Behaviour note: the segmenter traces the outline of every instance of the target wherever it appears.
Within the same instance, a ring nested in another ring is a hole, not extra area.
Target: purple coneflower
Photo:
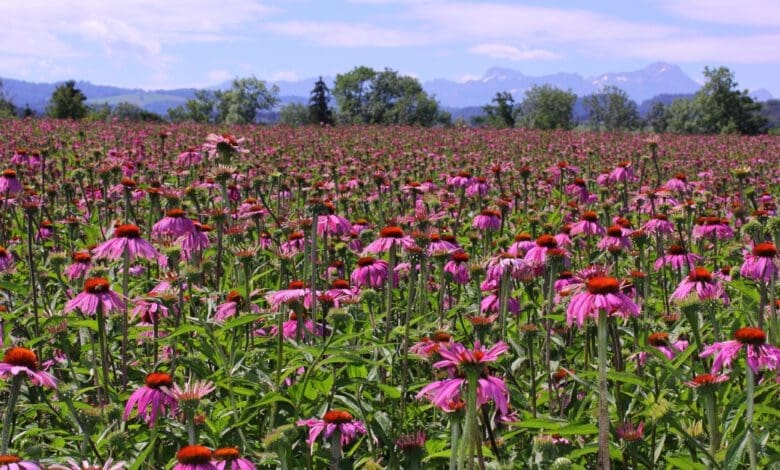
[[[154,372],[147,375],[145,381],[145,385],[136,390],[130,397],[126,405],[123,417],[125,421],[129,418],[133,408],[137,406],[138,410],[138,415],[148,424],[150,428],[154,425],[158,414],[168,411],[172,414],[178,409],[178,403],[176,399],[169,395],[169,391],[173,384],[173,380],[169,374],[161,372]]]
[[[489,209],[483,209],[474,219],[472,223],[473,228],[486,231],[498,231],[501,226],[501,212]]]
[[[77,252],[72,255],[72,263],[65,268],[64,272],[68,279],[73,280],[83,278],[92,266],[91,259],[91,255],[87,252]]]
[[[213,455],[212,455],[214,463],[218,470],[256,470],[256,466],[249,460],[240,456],[240,452],[238,448],[234,447],[227,447],[214,450]]]
[[[442,347],[447,348],[451,346],[452,342],[452,335],[443,331],[438,331],[430,337],[424,337],[409,348],[409,352],[426,359],[430,359],[435,356]]]
[[[619,438],[627,442],[634,442],[643,439],[644,435],[644,422],[640,422],[637,426],[630,422],[624,422],[615,428],[615,432]]]
[[[104,464],[92,464],[85,460],[80,463],[74,459],[67,459],[67,465],[61,465],[57,464],[47,467],[51,470],[123,470],[127,468],[126,462],[122,461],[114,462],[113,458],[108,458]]]
[[[114,260],[123,259],[126,249],[131,262],[139,257],[151,260],[159,257],[158,251],[148,242],[141,237],[141,231],[138,226],[131,224],[122,224],[115,228],[113,234],[113,238],[102,243],[98,247],[94,249],[93,254],[96,259],[104,258]]]
[[[724,303],[728,303],[728,297],[723,287],[712,275],[707,268],[701,267],[696,267],[684,278],[670,297],[671,300],[682,301],[694,293],[699,300],[712,300],[721,299]]]
[[[304,233],[301,231],[294,231],[289,234],[287,241],[281,243],[280,247],[280,251],[283,255],[288,256],[293,256],[298,253],[302,252],[304,248],[307,243]]]
[[[388,276],[388,263],[383,260],[378,260],[370,256],[359,258],[357,262],[357,267],[352,273],[350,279],[353,284],[358,287],[362,287],[367,286],[376,289],[382,288]]]
[[[19,457],[15,455],[0,455],[0,470],[41,470],[40,465],[34,462],[30,461],[24,461]]]
[[[567,309],[567,324],[571,325],[576,321],[577,325],[582,327],[586,318],[597,318],[599,310],[603,310],[610,316],[621,316],[625,318],[639,315],[639,308],[628,296],[620,291],[620,282],[613,277],[601,276],[595,276],[586,280],[584,292],[580,292],[574,295]]]
[[[619,225],[612,225],[607,229],[606,234],[597,244],[597,248],[601,250],[608,251],[611,253],[618,252],[625,250],[630,250],[632,247],[632,243],[629,237],[625,233],[625,229]]]
[[[543,234],[538,237],[534,246],[527,251],[523,259],[534,270],[536,275],[541,275],[547,264],[548,254],[553,250],[557,250],[552,253],[560,257],[563,261],[563,265],[568,265],[570,256],[568,252],[557,247],[557,242],[554,236],[547,234]]]
[[[25,374],[35,386],[44,386],[50,388],[56,388],[58,382],[53,375],[45,371],[39,369],[37,355],[32,350],[21,347],[13,347],[6,352],[0,365],[0,377],[4,378],[8,378]]]
[[[0,247],[0,272],[8,270],[13,267],[14,263],[14,259],[12,254],[4,247]]]
[[[521,257],[525,255],[530,249],[536,246],[535,242],[532,239],[531,235],[527,233],[519,233],[514,238],[514,243],[508,248],[507,252],[517,257]]]
[[[662,234],[666,235],[674,233],[674,224],[668,221],[668,217],[663,214],[655,214],[652,218],[645,223],[641,228],[649,235],[657,235]]]
[[[699,389],[703,391],[712,391],[720,384],[729,380],[729,375],[715,375],[707,373],[697,375],[691,380],[684,383],[692,388]]]
[[[217,468],[211,461],[213,456],[211,450],[203,446],[197,445],[189,445],[184,447],[183,447],[178,451],[176,456],[177,460],[177,464],[173,468],[173,470],[217,470]]]
[[[119,295],[110,289],[110,285],[109,281],[103,278],[96,277],[85,280],[83,291],[66,303],[64,310],[66,313],[78,308],[84,315],[94,315],[100,305],[104,315],[112,311],[122,311],[125,305]]]
[[[358,434],[364,434],[367,432],[364,424],[360,420],[355,420],[349,412],[344,410],[330,410],[325,413],[322,419],[313,418],[305,420],[300,420],[295,423],[299,426],[305,426],[309,427],[309,435],[307,441],[308,445],[313,448],[314,443],[319,436],[324,433],[324,438],[328,440],[335,432],[339,433],[341,447],[347,445],[355,439]]]
[[[599,224],[597,212],[591,211],[584,211],[581,217],[581,220],[572,224],[570,232],[571,236],[582,234],[587,237],[602,236],[606,233],[606,229]]]
[[[766,343],[766,335],[762,329],[755,327],[744,327],[737,330],[734,335],[734,340],[715,343],[707,348],[701,353],[700,358],[715,355],[711,371],[712,375],[718,373],[724,366],[729,367],[740,351],[744,348],[746,352],[747,362],[755,374],[762,368],[778,370],[780,366],[780,348]]]
[[[689,253],[686,249],[679,245],[673,244],[667,249],[667,254],[657,259],[654,264],[654,270],[658,271],[664,266],[670,266],[675,269],[680,270],[684,268],[690,269],[694,269],[697,263],[702,260],[702,257],[693,253]]]
[[[740,274],[744,277],[765,282],[769,282],[773,277],[777,277],[778,269],[778,251],[774,244],[770,242],[760,243],[755,245],[750,253],[746,253],[744,257],[744,262],[740,270]]]
[[[451,277],[452,281],[458,284],[467,284],[470,279],[470,275],[468,265],[469,257],[468,253],[461,251],[456,251],[450,255],[450,259],[444,266],[444,271]]]
[[[193,221],[186,216],[186,212],[178,207],[167,211],[165,216],[159,221],[152,226],[152,236],[156,238],[169,237],[176,238],[196,230]]]
[[[209,247],[211,243],[207,234],[213,229],[210,225],[204,224],[194,221],[193,222],[195,229],[181,236],[177,240],[177,242],[181,248],[182,255],[185,260],[191,260],[193,252],[203,251]]]
[[[397,226],[391,225],[380,230],[379,237],[378,239],[372,242],[364,249],[364,253],[369,254],[375,254],[389,251],[393,247],[400,247],[404,249],[408,249],[417,246],[413,238],[404,234],[403,229]]]
[[[16,171],[12,169],[5,169],[0,175],[0,197],[3,197],[17,194],[23,192],[23,187],[16,176]]]
[[[349,220],[341,216],[335,214],[335,208],[332,203],[326,201],[324,204],[328,213],[319,215],[317,219],[317,231],[320,236],[327,234],[331,236],[339,236],[348,235],[352,229],[352,225]]]
[[[290,304],[299,301],[303,299],[306,304],[310,304],[311,290],[307,287],[305,285],[303,281],[293,280],[288,284],[288,288],[266,294],[266,300],[270,303],[272,311],[277,311],[282,304]]]
[[[725,219],[717,217],[706,216],[698,218],[695,225],[692,230],[692,239],[701,239],[701,238],[722,240],[733,238],[734,234],[733,230],[730,228],[728,219]]]

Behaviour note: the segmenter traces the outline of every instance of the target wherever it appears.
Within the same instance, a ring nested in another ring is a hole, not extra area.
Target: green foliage
[[[330,90],[320,76],[312,90],[308,109],[309,115],[308,122],[315,124],[326,124],[330,125],[334,124],[333,111],[329,106],[330,96]]]
[[[401,76],[395,71],[387,69],[379,73],[368,67],[360,66],[345,74],[337,74],[333,92],[339,108],[338,121],[349,124],[397,124],[431,126],[437,124],[449,124],[451,117],[449,113],[441,112],[438,103],[423,90],[418,80],[411,77]]]
[[[199,90],[195,92],[195,97],[186,101],[184,105],[169,109],[168,118],[174,122],[192,121],[199,123],[244,124],[255,122],[258,111],[272,109],[278,102],[278,89],[275,85],[269,89],[263,81],[253,76],[234,79],[229,90],[219,91]]]
[[[299,126],[306,125],[311,123],[310,108],[300,103],[290,103],[282,108],[281,110],[279,119],[281,124],[293,126]]]
[[[11,118],[16,117],[16,106],[12,102],[6,95],[2,88],[2,81],[0,81],[0,119]]]
[[[653,132],[660,133],[666,132],[669,125],[667,111],[667,107],[662,102],[658,101],[653,104],[653,105],[647,117],[647,124],[652,128]]]
[[[515,112],[514,99],[511,93],[507,92],[498,92],[492,101],[493,105],[487,105],[483,107],[486,116],[484,123],[491,127],[508,128],[514,127],[516,121],[515,116]]]
[[[780,130],[780,100],[774,99],[762,103],[762,109],[761,113],[767,121],[766,127],[769,131],[770,134],[774,132],[775,136]]]
[[[577,97],[571,90],[565,91],[549,85],[534,85],[531,89],[526,91],[525,97],[518,110],[520,126],[529,128],[549,130],[556,129],[571,129],[573,125],[573,110]]]
[[[86,116],[88,111],[86,104],[85,106],[86,97],[80,89],[76,88],[75,81],[70,80],[56,87],[52,95],[47,111],[47,115],[54,118],[63,119],[80,119]]]
[[[762,105],[753,101],[748,94],[747,90],[737,91],[737,84],[734,80],[734,75],[727,67],[720,67],[712,69],[705,67],[704,72],[707,81],[692,100],[677,100],[667,111],[667,119],[669,123],[669,131],[680,133],[726,134],[738,133],[751,135],[760,133],[766,130],[767,119],[761,114]]]
[[[627,93],[623,90],[613,85],[610,85],[603,88],[598,92],[584,97],[584,103],[589,115],[590,124],[593,129],[616,130],[633,130],[640,126],[640,120],[636,103],[630,99]]]

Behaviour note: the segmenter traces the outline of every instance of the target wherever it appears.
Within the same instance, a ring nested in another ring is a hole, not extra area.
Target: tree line
[[[755,134],[766,132],[770,127],[766,115],[776,127],[780,119],[780,101],[771,100],[763,105],[754,101],[745,90],[740,91],[731,71],[727,67],[704,68],[705,84],[692,98],[679,98],[667,104],[657,100],[644,120],[640,116],[637,104],[621,89],[615,86],[607,86],[582,98],[581,102],[587,113],[587,120],[580,122],[575,119],[574,110],[579,98],[575,93],[548,85],[536,85],[525,91],[522,101],[518,105],[510,92],[500,92],[482,109],[483,114],[472,119],[471,124],[501,128],[570,129],[583,126],[596,130],[647,130],[688,134],[699,133],[730,133]],[[199,90],[183,104],[168,110],[167,120],[174,122],[189,121],[218,124],[254,124],[263,113],[276,112],[278,121],[289,125],[352,125],[356,124],[442,126],[452,124],[452,115],[443,110],[436,99],[426,93],[418,80],[387,68],[380,71],[360,65],[346,73],[336,75],[332,91],[321,77],[315,82],[307,103],[290,103],[275,112],[280,102],[278,88],[254,77],[235,78],[226,90]],[[77,119],[88,117],[95,119],[112,118],[163,122],[163,117],[132,104],[86,106],[86,97],[71,80],[59,85],[53,92],[46,114],[51,117]],[[19,111],[3,93],[0,83],[0,118],[20,115]],[[32,114],[28,107],[22,114]]]

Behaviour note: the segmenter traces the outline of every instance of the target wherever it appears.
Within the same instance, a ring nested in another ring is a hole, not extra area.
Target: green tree
[[[578,96],[570,90],[566,91],[556,88],[550,85],[535,85],[530,89],[526,91],[524,100],[519,107],[518,112],[520,123],[523,127],[539,129],[571,129],[573,125],[573,109]]]
[[[80,119],[86,116],[88,111],[87,107],[84,102],[88,99],[81,90],[75,87],[75,80],[70,80],[56,87],[51,97],[47,110],[47,115],[54,118],[63,119]]]
[[[652,107],[646,118],[647,124],[652,128],[653,132],[660,133],[666,132],[668,125],[668,116],[667,107],[660,101],[654,102]]]
[[[309,122],[313,124],[326,124],[330,125],[334,124],[333,112],[329,105],[330,99],[330,90],[320,75],[311,92],[308,109],[309,111]]]
[[[704,74],[706,81],[694,98],[695,104],[701,114],[702,131],[706,133],[732,133],[755,134],[759,133],[767,122],[760,113],[762,105],[753,101],[750,97],[747,90],[741,91],[737,89],[738,84],[734,80],[734,74],[726,67],[713,68],[705,67]]]
[[[238,78],[234,79],[229,90],[215,92],[217,113],[217,122],[229,124],[246,124],[255,122],[258,111],[272,109],[278,102],[278,88],[274,85],[269,89],[264,81],[252,77]]]
[[[168,118],[173,122],[193,121],[199,123],[212,123],[216,122],[217,116],[216,110],[217,106],[217,99],[214,93],[208,90],[197,90],[193,98],[188,100],[182,105],[168,109]]]
[[[701,113],[697,103],[694,99],[683,99],[675,99],[666,111],[666,117],[667,125],[665,130],[668,132],[683,134],[702,133],[704,128],[703,126]]]
[[[113,107],[111,110],[111,117],[115,118],[121,121],[131,121],[154,122],[162,122],[163,118],[157,114],[146,110],[132,103],[126,102],[121,102]]]
[[[15,117],[17,112],[16,107],[13,103],[7,96],[3,88],[2,81],[0,81],[0,118],[11,118]]]
[[[284,125],[295,126],[300,126],[312,123],[311,119],[310,108],[300,103],[291,103],[285,106],[280,110],[279,122]]]
[[[440,124],[448,124],[451,120],[449,113],[440,111],[438,103],[424,91],[418,80],[411,77],[401,76],[395,71],[389,69],[379,72],[364,66],[360,66],[347,73],[337,75],[334,86],[333,94],[337,101],[339,112],[339,121],[350,124],[399,124],[429,126]]]
[[[608,85],[596,93],[587,96],[583,99],[585,107],[588,111],[590,123],[594,129],[617,130],[631,130],[637,128],[640,124],[640,120],[636,103],[630,99],[627,93],[623,90],[613,85]]]
[[[510,92],[498,92],[492,100],[492,104],[487,105],[482,108],[485,113],[485,123],[491,127],[508,128],[514,127],[516,121],[515,117],[516,111],[514,104],[514,98]]]

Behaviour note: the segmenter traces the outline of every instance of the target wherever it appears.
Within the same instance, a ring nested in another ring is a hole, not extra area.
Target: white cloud
[[[543,60],[552,60],[560,58],[560,55],[550,51],[542,49],[538,49],[518,48],[510,45],[497,43],[485,43],[469,48],[468,51],[475,54],[484,55],[492,58],[509,60],[514,61]]]
[[[473,74],[464,74],[455,78],[454,81],[458,83],[464,83],[481,79],[482,77],[481,75]]]
[[[357,48],[362,47],[398,47],[422,45],[429,42],[429,38],[425,34],[397,29],[380,27],[368,24],[358,24],[343,22],[294,21],[269,23],[264,26],[270,30],[288,36],[305,39],[325,46]]]
[[[662,4],[667,11],[682,17],[711,23],[741,25],[780,27],[780,3],[776,0],[741,0],[737,2],[730,0],[664,0]]]
[[[725,62],[734,63],[780,63],[780,34],[768,34],[766,35],[734,36],[694,36],[682,38],[678,37],[659,39],[648,41],[632,41],[605,48],[606,52],[616,56],[640,58],[651,60],[656,60],[660,59],[678,62],[702,62],[711,61],[721,63]]]
[[[268,80],[272,82],[285,81],[295,81],[299,80],[299,76],[296,72],[292,71],[278,71],[273,73],[269,76]]]
[[[230,71],[215,69],[217,70],[209,70],[208,77],[209,81],[215,84],[227,81],[233,78],[234,75],[229,72]]]

